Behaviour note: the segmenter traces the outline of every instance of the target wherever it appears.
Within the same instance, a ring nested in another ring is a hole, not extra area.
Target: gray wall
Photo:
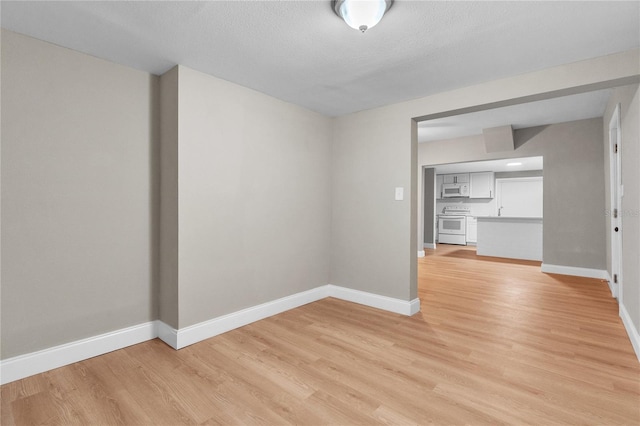
[[[423,224],[421,202],[413,201],[419,192],[416,165],[453,161],[447,158],[420,163],[416,154],[415,119],[435,118],[444,115],[452,115],[494,107],[499,107],[624,84],[638,79],[638,50],[627,52],[561,66],[441,93],[410,101],[337,117],[333,142],[331,282],[356,289],[408,300],[416,295],[416,251],[422,247],[423,234],[416,229]],[[601,247],[596,247],[593,258],[583,262],[578,253],[569,251],[562,256],[573,263],[593,263],[602,267],[604,259]],[[411,199],[399,202],[393,200],[393,188],[399,186],[411,189]],[[595,196],[602,206],[603,191],[596,190]],[[600,236],[595,245],[605,244]],[[475,151],[482,155],[484,145]],[[598,226],[603,227],[605,222],[601,219]]]
[[[409,114],[401,121],[383,109],[337,118],[332,153],[332,206],[331,284],[409,301],[417,296],[417,286],[408,286],[417,270],[417,244],[417,220],[412,221],[411,200],[417,198],[417,167],[412,174],[411,122]],[[405,194],[404,201],[394,201],[394,187],[404,187]]]
[[[177,141],[178,157],[178,256],[179,328],[185,327],[245,308],[327,284],[329,280],[331,119],[251,90],[181,66],[178,70],[179,101],[178,106],[179,137]]]
[[[482,136],[462,138],[455,140],[423,143],[419,145],[419,163],[425,165],[441,164],[504,158],[512,158],[543,155],[544,165],[544,183],[543,262],[547,264],[600,269],[606,269],[605,223],[603,215],[604,203],[604,175],[602,145],[602,119],[596,118],[518,130],[514,132],[515,151],[486,153]]]
[[[178,328],[179,299],[178,282],[179,265],[178,260],[178,237],[179,233],[178,222],[179,215],[178,196],[178,134],[179,128],[178,117],[179,94],[178,79],[178,68],[177,66],[160,77],[160,131],[160,195],[160,261],[159,270],[160,280],[158,301],[159,319],[174,328]]]
[[[435,234],[434,230],[435,218],[435,179],[436,177],[434,168],[425,168],[424,171],[424,244],[435,244]],[[424,170],[421,166],[419,170]]]
[[[2,35],[2,188],[2,299],[1,303],[2,359],[156,319],[154,277],[157,240],[157,189],[154,180],[157,156],[155,106],[157,102],[157,77],[3,30]]]
[[[418,198],[416,125],[412,117],[459,112],[488,104],[498,106],[615,84],[637,77],[638,51],[627,52],[452,91],[342,117],[333,120],[182,67],[162,81],[164,100],[158,100],[158,77],[4,31],[2,35],[2,359],[162,317],[172,326],[181,327],[330,282],[347,287],[408,300],[416,298],[416,263]],[[162,183],[162,193],[174,198],[158,202],[158,105],[169,121],[163,123],[162,176],[173,180],[174,189]],[[176,233],[158,243],[158,218]],[[156,278],[158,245],[169,263],[162,268],[162,281]],[[405,188],[405,200],[394,201],[394,187]]]
[[[621,210],[622,224],[621,228],[623,249],[622,262],[622,297],[619,304],[627,311],[636,329],[640,331],[640,269],[638,255],[640,251],[640,91],[637,84],[618,88],[612,94],[603,117],[604,158],[606,201],[606,211],[610,211],[611,206],[610,201],[609,155],[608,136],[609,123],[616,105],[620,103],[621,127],[621,177],[624,188]],[[611,270],[610,217],[606,215],[607,270],[611,275]]]
[[[160,318],[172,327],[179,328],[329,283],[331,119],[242,87],[179,66],[160,78],[3,30],[2,39],[2,138],[2,359]]]

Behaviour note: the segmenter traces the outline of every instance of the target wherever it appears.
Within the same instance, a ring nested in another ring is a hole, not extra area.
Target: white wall
[[[2,278],[1,325],[3,359],[137,324],[155,319],[157,228],[157,122],[155,114],[158,77],[4,30],[2,41]]]

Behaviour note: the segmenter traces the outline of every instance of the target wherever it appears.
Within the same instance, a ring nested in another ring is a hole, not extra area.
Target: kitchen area
[[[543,166],[542,157],[523,158],[452,164],[434,166],[431,172],[431,182],[425,181],[425,188],[434,189],[425,192],[425,248],[437,249],[437,244],[475,246],[478,255],[542,261],[542,224]],[[431,208],[433,213],[427,214]]]

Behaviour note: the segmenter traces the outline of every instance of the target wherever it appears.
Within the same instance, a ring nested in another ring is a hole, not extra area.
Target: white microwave
[[[442,187],[442,198],[453,197],[469,197],[469,184],[465,183],[444,183]]]

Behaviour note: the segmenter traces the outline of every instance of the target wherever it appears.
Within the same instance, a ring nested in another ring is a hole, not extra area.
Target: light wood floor
[[[421,314],[405,317],[334,299],[325,299],[176,351],[157,339],[2,386],[1,424],[268,424],[343,425],[360,424],[520,425],[585,424],[640,424],[640,367],[604,281],[539,273],[539,263],[515,263],[501,259],[477,257],[472,249],[455,246],[441,246],[419,261],[419,296],[423,302]]]

